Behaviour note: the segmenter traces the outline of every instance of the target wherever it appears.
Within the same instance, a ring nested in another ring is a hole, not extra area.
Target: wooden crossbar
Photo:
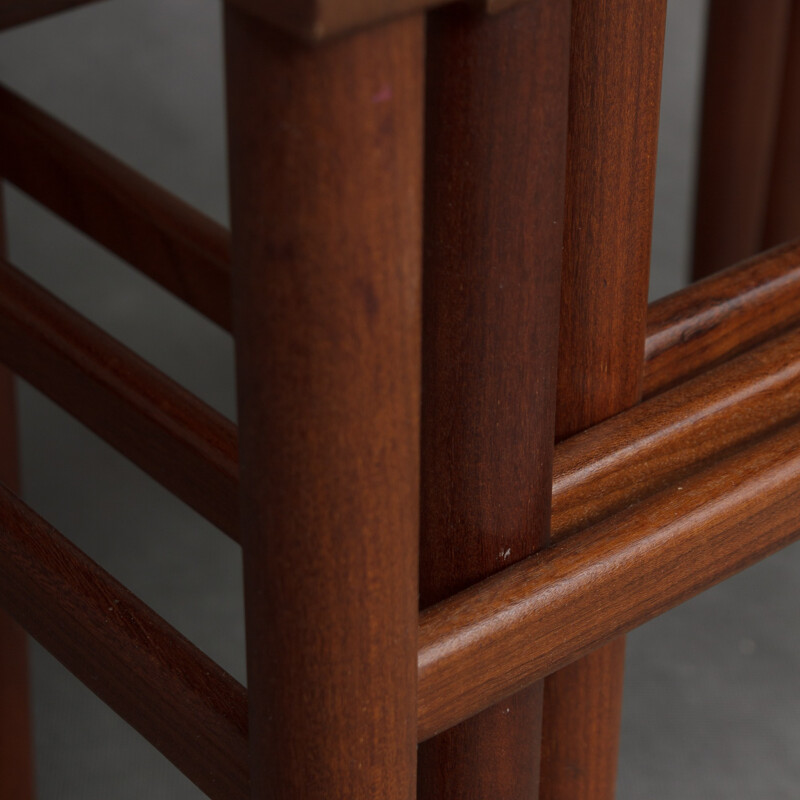
[[[419,635],[419,739],[425,739],[469,717],[573,661],[620,634],[625,633],[792,542],[800,532],[800,425],[794,424],[727,457],[679,483],[441,603],[422,614]]]
[[[230,242],[227,230],[6,88],[0,86],[0,175],[218,324],[227,329],[231,326],[230,276]]]
[[[58,12],[78,7],[98,0],[0,0],[0,30],[35,21]]]
[[[219,800],[246,800],[249,796],[247,757],[247,702],[245,689],[221,668],[30,509],[0,483],[0,602],[37,640],[107,704],[151,742],[206,794]]]
[[[0,360],[107,441],[181,499],[236,540],[238,536],[238,475],[237,432],[234,424],[0,258]]]
[[[649,306],[644,373],[644,396],[650,396],[733,356],[800,321],[800,242],[794,241],[760,254],[653,303]]]

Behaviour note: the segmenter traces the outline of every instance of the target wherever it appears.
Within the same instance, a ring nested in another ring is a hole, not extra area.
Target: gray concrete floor
[[[630,634],[618,797],[693,800],[800,797],[800,635],[794,588],[800,572],[800,549],[793,547]],[[219,7],[217,0],[113,0],[0,35],[0,79],[220,221],[227,219]],[[31,505],[243,682],[244,654],[239,551],[229,541],[31,388],[20,385],[24,495]],[[7,191],[11,258],[31,275],[230,417],[235,411],[231,339],[15,191]],[[177,771],[38,646],[32,647],[39,795],[44,800],[201,797]],[[704,2],[670,0],[650,296],[656,297],[680,287],[685,279]]]

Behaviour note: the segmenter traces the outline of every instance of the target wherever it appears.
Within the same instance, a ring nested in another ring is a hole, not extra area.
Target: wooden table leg
[[[556,435],[561,439],[635,404],[640,397],[644,343],[666,0],[613,0],[601,4],[591,0],[573,0],[565,229],[559,353]],[[541,790],[541,800],[610,800],[614,796],[621,711],[624,641],[619,639],[545,680]]]
[[[800,130],[800,0],[793,0],[779,114],[773,152],[772,168],[762,246],[766,249],[800,236]]]
[[[424,608],[529,555],[548,542],[549,533],[565,163],[569,50],[569,4],[556,0],[536,0],[491,18],[470,6],[454,5],[431,13],[428,24],[423,371],[420,596]],[[418,794],[421,800],[532,800],[538,793],[542,685],[538,684],[420,745]]]
[[[778,122],[792,0],[772,0],[754,3],[750,0],[711,0],[708,22],[701,135],[698,169],[693,262],[693,278],[699,279],[761,251],[772,166],[772,156]]]
[[[17,800],[31,800],[34,796],[33,753],[27,645],[27,637],[23,630],[0,608],[0,798],[13,798]],[[0,365],[0,480],[14,491],[19,491],[18,443],[14,379],[8,370]],[[3,224],[2,182],[0,185],[0,254],[5,250]]]
[[[418,607],[419,443],[421,300],[421,217],[424,20],[420,14],[313,47],[298,44],[229,6],[226,15],[233,265],[234,323],[237,353],[241,455],[242,527],[247,631],[252,798],[408,800],[414,796],[416,780],[416,644]]]

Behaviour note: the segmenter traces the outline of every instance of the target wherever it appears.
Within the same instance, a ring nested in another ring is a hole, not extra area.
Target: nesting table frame
[[[797,538],[800,496],[800,245],[788,243],[646,306],[666,0],[492,0],[485,7],[406,0],[238,0],[225,5],[231,234],[5,88],[0,90],[0,175],[235,335],[239,429],[4,261],[0,263],[0,479],[0,774],[0,797],[32,798],[24,628],[213,799],[611,798],[614,793],[625,633]],[[245,689],[19,499],[12,371],[41,390],[243,546],[249,688]],[[0,27],[80,3],[0,0]]]

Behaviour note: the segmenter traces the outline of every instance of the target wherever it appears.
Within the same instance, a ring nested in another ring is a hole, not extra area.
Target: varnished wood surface
[[[552,535],[556,541],[588,526],[696,470],[703,463],[720,458],[727,451],[782,425],[800,414],[800,329],[795,329],[736,358],[558,444],[554,467]]]
[[[556,439],[565,438],[633,405],[640,398],[646,315],[666,0],[613,0],[599,4],[593,0],[573,0],[572,16],[565,226],[556,424]],[[545,681],[540,800],[612,799],[614,795],[621,709],[624,644],[620,639]]]
[[[695,279],[704,277],[753,255],[762,249],[774,144],[778,122],[792,0],[772,0],[754,3],[750,0],[711,0],[709,8],[695,222],[693,273]]]
[[[368,26],[387,21],[426,9],[432,9],[445,4],[452,4],[453,0],[359,0],[230,0],[231,4],[303,40],[317,42]],[[513,6],[530,0],[479,0],[474,4],[491,14],[502,13]]]
[[[759,255],[651,304],[648,315],[644,376],[644,396],[650,396],[736,355],[800,321],[800,242],[793,242]]]
[[[776,136],[773,147],[772,166],[762,247],[770,247],[800,236],[800,143],[800,1],[792,0],[792,7]]]
[[[245,578],[253,799],[411,800],[416,787],[416,635],[418,612],[419,452],[424,19],[417,15],[312,49],[291,40],[228,5],[226,19],[235,324],[241,440],[242,537]]]
[[[462,4],[440,9],[428,17],[426,95],[426,229],[424,284],[420,603],[424,608],[529,555],[548,542],[549,533],[561,254],[570,6],[557,0],[534,0],[495,18]],[[538,795],[541,704],[541,686],[535,686],[424,744],[419,751],[418,797],[425,800],[498,798],[528,800]]]
[[[236,426],[0,258],[0,360],[48,396],[234,539],[238,539],[238,475]]]
[[[242,686],[26,506],[4,486],[0,485],[0,603],[48,650],[116,712],[138,730],[204,792],[217,800],[248,800],[246,692]]]
[[[0,86],[0,174],[39,202],[224,328],[230,328],[231,322],[229,234],[225,229],[6,88]]]
[[[422,613],[419,642],[419,735],[421,740],[495,703],[624,632],[652,618],[790,543],[800,534],[800,425],[793,424],[728,456],[721,461],[586,530]]]
[[[32,726],[29,683],[27,638],[24,632],[0,606],[0,797],[16,800],[34,800],[34,776]],[[16,397],[14,378],[8,370],[0,365],[0,481],[17,493],[20,486]],[[3,187],[0,181],[0,256],[5,254],[4,228]]]
[[[98,0],[0,0],[0,30],[35,21],[47,16],[94,2]]]

